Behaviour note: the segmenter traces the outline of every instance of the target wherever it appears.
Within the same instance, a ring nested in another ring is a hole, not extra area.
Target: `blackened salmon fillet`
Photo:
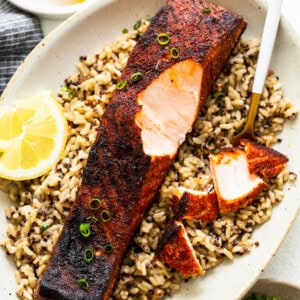
[[[196,0],[170,0],[153,17],[148,29],[138,41],[130,56],[122,75],[122,80],[128,84],[121,90],[116,90],[103,116],[96,140],[90,151],[78,195],[51,256],[50,261],[43,275],[39,281],[35,296],[36,299],[109,299],[119,272],[123,257],[143,217],[156,195],[175,156],[207,98],[216,78],[244,29],[246,24],[242,17],[219,6]],[[131,76],[137,72],[142,76],[136,81],[131,81]]]

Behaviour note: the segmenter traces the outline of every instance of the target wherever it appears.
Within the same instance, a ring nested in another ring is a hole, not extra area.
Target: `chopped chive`
[[[221,91],[216,91],[213,96],[215,99],[222,98],[226,95]]]
[[[90,248],[86,248],[88,249],[85,249],[84,254],[84,260],[87,262],[91,262],[93,260],[94,256],[94,250]]]
[[[157,42],[161,45],[167,45],[170,41],[170,35],[167,33],[161,33],[159,34],[158,34],[157,38]]]
[[[68,96],[71,100],[72,99],[76,96],[77,93],[75,88],[71,88],[67,86],[63,85],[62,87],[61,85],[61,91],[64,92],[68,92]]]
[[[68,91],[68,87],[64,85],[62,86],[61,87],[61,91],[66,92]]]
[[[100,216],[100,217],[103,222],[107,222],[111,220],[111,215],[110,211],[106,210],[102,210]]]
[[[101,206],[101,200],[97,198],[93,198],[89,201],[89,205],[88,205],[90,210],[98,210]]]
[[[132,82],[136,82],[142,78],[142,74],[139,70],[138,72],[136,72],[132,74],[130,79],[131,79]]]
[[[180,52],[178,48],[174,47],[173,46],[170,50],[170,54],[172,58],[176,59],[179,58],[180,54]]]
[[[90,226],[90,223],[81,223],[80,226],[80,232],[83,237],[89,237],[91,233],[90,228],[91,224]]]
[[[141,22],[142,23],[140,19],[138,20],[137,20],[133,27],[134,30],[140,29],[138,28],[141,26]]]
[[[204,7],[203,9],[203,13],[207,14],[211,12],[211,8],[209,7]]]
[[[107,254],[111,254],[114,250],[114,248],[112,244],[110,243],[108,243],[104,245],[104,252]]]
[[[82,278],[78,280],[78,283],[79,287],[85,291],[88,291],[89,287],[89,284],[86,279]]]
[[[47,230],[50,226],[50,225],[46,223],[44,224],[43,224],[41,228],[43,232]]]
[[[76,94],[76,89],[69,89],[68,95],[70,99],[72,99],[76,96],[77,92]]]
[[[129,32],[127,28],[124,28],[122,31],[123,34],[125,34]]]
[[[125,80],[121,80],[123,81],[118,82],[116,86],[116,89],[121,90],[125,88],[127,84],[127,81]]]

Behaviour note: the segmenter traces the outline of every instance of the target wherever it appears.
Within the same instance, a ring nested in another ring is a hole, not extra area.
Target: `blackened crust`
[[[145,213],[155,196],[174,157],[164,156],[151,158],[144,153],[140,130],[135,123],[135,115],[141,108],[136,101],[137,94],[145,89],[161,72],[176,62],[190,57],[203,66],[204,74],[199,111],[206,99],[216,77],[245,27],[245,22],[240,16],[212,4],[195,1],[184,1],[174,0],[167,3],[153,19],[148,30],[139,40],[122,75],[129,83],[124,90],[116,91],[102,118],[97,139],[90,152],[78,196],[53,252],[48,266],[38,284],[36,299],[109,299],[120,268],[122,258]],[[91,226],[91,235],[87,238],[82,237],[79,231],[80,224],[86,222],[86,218],[92,215],[98,218],[101,210],[92,213],[88,208],[88,201],[97,196],[102,202],[102,209],[110,210],[112,218],[108,223],[98,222]],[[161,46],[156,42],[157,35],[162,32],[169,32],[172,42],[166,47]],[[86,248],[93,248],[98,254],[90,264],[83,261],[83,253]],[[135,84],[130,84],[130,75],[137,71],[143,72],[143,78]],[[180,50],[180,56],[178,60],[171,59],[168,49],[174,46]],[[88,292],[81,289],[77,282],[79,278],[84,278],[90,283]],[[114,246],[114,250],[110,255],[103,252],[107,242]],[[211,7],[211,13],[204,15],[203,10],[205,6]]]

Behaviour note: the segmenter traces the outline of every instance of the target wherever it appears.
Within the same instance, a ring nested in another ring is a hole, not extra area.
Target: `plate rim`
[[[89,7],[75,14],[68,19],[64,22],[37,45],[33,51],[29,55],[18,69],[7,86],[3,93],[0,99],[0,103],[5,100],[6,97],[12,87],[14,83],[18,78],[20,76],[22,76],[22,71],[32,59],[46,44],[50,44],[55,42],[55,36],[63,27],[65,32],[66,31],[72,30],[73,25],[77,23],[81,19],[85,19],[93,9],[99,10],[110,4],[119,1],[115,0],[104,0],[100,3],[96,2],[89,5]],[[265,263],[264,267],[269,263],[272,258],[273,253],[276,253],[283,241],[295,220],[300,209],[300,203],[299,200],[297,211],[295,211],[292,220],[289,220],[290,224],[287,226],[285,234],[283,239],[281,239],[279,244],[275,247],[272,255],[269,256],[269,260]],[[245,288],[244,293],[246,293],[251,286],[257,279],[261,273],[258,273],[256,277],[252,280],[249,287]],[[256,2],[261,4],[265,9],[265,1],[255,0]]]

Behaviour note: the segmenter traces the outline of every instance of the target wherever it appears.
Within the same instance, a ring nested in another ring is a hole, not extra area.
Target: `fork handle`
[[[282,0],[270,0],[262,36],[260,50],[258,58],[253,86],[252,91],[254,93],[261,94],[262,92],[267,73],[269,66],[277,32],[278,26],[280,20],[281,12]]]

